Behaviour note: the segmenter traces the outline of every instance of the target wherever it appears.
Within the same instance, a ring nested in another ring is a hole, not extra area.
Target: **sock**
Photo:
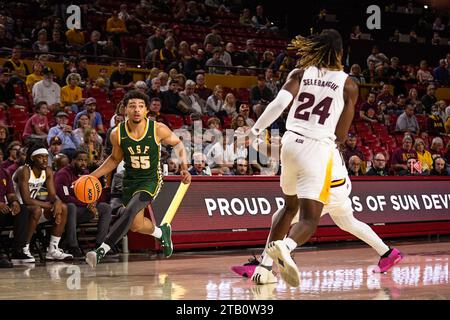
[[[162,236],[162,232],[160,228],[156,226],[154,227],[154,231],[150,234],[154,237],[160,239]]]
[[[50,245],[51,249],[56,248],[58,248],[61,237],[58,237],[51,235],[50,241]]]
[[[104,250],[105,254],[111,249],[109,245],[105,243],[102,243],[99,248],[102,248]]]
[[[389,250],[380,257],[383,258],[387,258],[390,254],[392,251],[392,250],[390,247]]]
[[[273,260],[268,254],[264,254],[262,258],[262,260],[261,265],[271,270],[273,265]]]
[[[292,239],[288,237],[283,240],[283,241],[286,245],[290,251],[292,251],[297,247],[297,243]]]

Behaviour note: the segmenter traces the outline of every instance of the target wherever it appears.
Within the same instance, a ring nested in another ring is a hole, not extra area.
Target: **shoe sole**
[[[272,259],[278,267],[282,278],[286,283],[293,287],[298,287],[300,283],[300,277],[298,269],[295,263],[292,259],[289,253],[281,248],[280,243],[272,242],[272,246],[270,243],[267,252]]]
[[[34,259],[29,258],[31,259],[11,259],[11,262],[14,264],[33,263],[35,263],[36,260],[33,258]]]
[[[394,261],[392,265],[388,266],[385,270],[381,271],[381,268],[379,272],[380,273],[384,273],[391,269],[394,266],[399,263],[403,259],[403,255],[401,254],[399,254],[397,258]]]
[[[62,259],[58,259],[49,257],[45,257],[45,260],[48,261],[69,261],[74,260],[74,257],[66,257]]]
[[[95,252],[88,252],[85,259],[86,263],[92,268],[95,268],[97,264],[97,256]]]

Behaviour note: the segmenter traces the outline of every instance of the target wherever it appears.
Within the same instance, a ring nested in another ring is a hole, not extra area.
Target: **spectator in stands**
[[[186,84],[185,85],[185,90],[180,93],[181,100],[187,105],[190,110],[190,112],[199,115],[200,117],[205,114],[205,101],[202,100],[195,92],[195,82],[191,80],[187,80]]]
[[[33,72],[26,77],[26,84],[29,93],[32,93],[32,89],[35,83],[36,83],[44,79],[42,72],[43,68],[42,64],[38,61],[34,61],[32,65],[33,67]]]
[[[387,72],[388,68],[383,64],[381,64],[375,67],[375,77],[374,79],[375,83],[384,83],[388,81],[389,80],[388,77]]]
[[[112,89],[119,88],[123,88],[127,90],[130,89],[134,88],[133,76],[131,72],[127,71],[127,67],[126,62],[122,61],[118,61],[118,69],[114,71],[111,75],[110,79],[111,83],[111,87]]]
[[[165,72],[161,72],[158,75],[159,80],[160,78],[160,88],[161,92],[164,92],[169,90],[169,75]]]
[[[376,96],[375,92],[370,92],[367,97],[367,98],[366,102],[362,105],[360,110],[359,113],[361,119],[365,119],[365,115],[367,112],[367,110],[371,108],[372,109],[376,110]]]
[[[163,49],[159,50],[159,61],[162,65],[162,69],[166,71],[172,69],[170,68],[176,67],[179,57],[175,45],[175,41],[173,37],[169,37],[165,39],[164,44],[165,45]]]
[[[434,137],[436,138],[433,138],[432,143],[429,150],[431,154],[433,159],[437,156],[441,156],[441,158],[444,154],[444,146],[442,138],[438,137]]]
[[[170,158],[167,160],[168,170],[168,175],[180,175],[180,167],[179,162],[177,158]]]
[[[441,18],[440,17],[436,17],[436,18],[432,26],[432,30],[434,31],[438,31],[440,32],[445,30],[445,26],[442,22]]]
[[[241,25],[247,27],[254,27],[252,20],[251,13],[250,9],[246,8],[244,8],[241,13],[239,19],[240,26]]]
[[[47,116],[49,110],[46,102],[42,101],[36,105],[35,110],[35,114],[30,118],[28,120],[25,125],[24,130],[22,137],[26,144],[30,140],[42,140],[42,142],[46,142],[48,132],[49,130],[49,126]]]
[[[151,98],[148,117],[149,118],[154,121],[159,121],[160,113],[162,105],[162,102],[160,98],[154,97],[155,98]]]
[[[364,160],[364,155],[362,151],[357,147],[357,138],[354,134],[349,133],[347,138],[345,142],[345,146],[342,152],[342,155],[346,164],[348,164],[349,160],[352,156],[356,155],[362,160]]]
[[[427,86],[427,92],[421,99],[423,105],[424,105],[426,113],[429,114],[431,113],[431,108],[437,101],[435,94],[436,87],[432,84],[431,84]]]
[[[425,110],[424,106],[421,101],[421,100],[418,99],[418,94],[417,89],[413,88],[412,87],[409,91],[408,98],[407,96],[406,104],[409,104],[414,106],[415,110],[415,114],[425,114]]]
[[[83,97],[82,90],[79,84],[81,81],[81,76],[77,73],[72,73],[67,76],[66,81],[66,85],[61,90],[61,104],[64,109],[68,112],[72,112],[77,113],[81,109],[83,105],[85,100]]]
[[[257,117],[259,117],[273,98],[272,92],[266,85],[265,76],[259,74],[257,82],[257,86],[253,87],[250,92],[250,102],[255,113]]]
[[[32,49],[35,52],[47,52],[51,51],[49,49],[47,35],[47,31],[44,29],[43,29],[38,32],[38,40],[33,44]]]
[[[66,36],[67,46],[72,49],[79,50],[84,44],[85,43],[84,34],[78,26],[78,28],[76,27],[77,28],[67,30],[66,32]]]
[[[43,70],[44,79],[38,82],[34,85],[32,90],[33,100],[35,104],[37,104],[42,101],[46,102],[49,107],[50,111],[54,113],[60,109],[61,93],[61,88],[57,83],[53,81],[53,77],[54,73],[50,67],[45,67]]]
[[[15,102],[15,92],[13,84],[10,82],[10,78],[11,74],[9,69],[4,67],[0,71],[0,103],[4,103],[8,105],[9,106],[13,106]]]
[[[374,60],[370,60],[368,63],[368,69],[366,69],[363,71],[363,75],[366,83],[375,83],[376,72],[375,69],[375,62]]]
[[[231,56],[225,49],[224,47],[220,46],[221,47],[216,47],[220,50],[220,54],[219,59],[224,62],[225,66],[229,67],[232,66],[233,66]],[[225,73],[225,74],[229,74],[232,72],[228,69]]]
[[[12,49],[11,58],[6,60],[2,67],[9,69],[11,73],[11,77],[10,81],[14,83],[19,82],[25,82],[26,78],[29,73],[29,70],[26,64],[21,59],[22,48],[20,46],[16,46]]]
[[[209,96],[206,102],[206,110],[207,115],[212,116],[216,116],[222,119],[225,115],[226,117],[226,112],[223,108],[223,89],[221,85],[216,85],[213,92],[211,96]]]
[[[87,66],[87,58],[84,56],[80,56],[78,61],[77,72],[79,74],[80,74],[82,82],[80,84],[81,87],[85,87],[89,82],[90,81]]]
[[[264,10],[262,5],[258,5],[256,8],[256,13],[252,18],[252,22],[254,27],[259,30],[269,30],[274,32],[278,32],[278,27],[274,25],[272,21],[271,23],[265,14],[264,15]]]
[[[265,69],[268,68],[272,68],[272,67],[274,64],[274,55],[272,51],[271,51],[268,50],[263,53],[263,58],[261,62],[260,63],[259,68]]]
[[[66,154],[60,153],[58,155],[57,153],[53,160],[52,164],[52,168],[54,172],[57,172],[63,168],[70,164],[70,160],[68,156]]]
[[[143,81],[137,81],[135,84],[135,85],[134,89],[143,93],[146,94],[147,90],[147,86],[145,82]]]
[[[435,136],[444,135],[446,134],[443,120],[440,115],[439,108],[437,104],[436,104],[432,106],[430,115],[428,115],[428,124],[427,126],[428,132],[431,136]]]
[[[220,25],[216,24],[211,27],[211,33],[207,34],[204,40],[204,46],[209,43],[213,45],[214,47],[218,47],[222,45],[223,43],[222,39],[219,33],[219,26]]]
[[[389,60],[385,54],[381,53],[379,47],[377,46],[373,46],[372,48],[372,52],[367,59],[367,63],[368,67],[370,67],[369,62],[372,61],[374,62],[376,68],[377,67],[380,65],[383,65],[383,63],[387,63]]]
[[[398,57],[392,57],[390,60],[390,64],[387,70],[387,76],[389,80],[389,83],[393,85],[394,87],[394,94],[405,93],[404,84],[405,84],[407,79],[406,76],[405,72],[403,70],[400,66],[400,61]]]
[[[198,49],[196,53],[189,59],[185,62],[183,72],[184,70],[184,74],[186,74],[187,78],[192,80],[196,79],[197,75],[205,73],[204,52],[202,49]]]
[[[271,91],[274,98],[276,96],[278,92],[278,88],[276,80],[274,78],[274,72],[272,68],[267,68],[265,71],[265,77],[266,85]]]
[[[120,19],[126,22],[129,19],[130,15],[127,10],[127,4],[124,3],[120,5],[120,11],[118,15],[119,19]]]
[[[158,98],[162,100],[163,98],[163,94],[161,91],[161,82],[160,78],[156,77],[151,80],[151,87],[147,94],[151,100],[151,98]]]
[[[388,172],[386,168],[386,162],[385,155],[382,153],[378,153],[373,157],[372,166],[368,171],[367,171],[365,175],[368,176],[388,176]]]
[[[230,43],[227,43],[225,47],[225,51],[230,55],[231,59],[231,65],[234,66],[239,66],[243,65],[242,57],[241,52],[235,50],[235,47],[233,43],[229,42]]]
[[[190,167],[189,172],[193,176],[197,175],[198,176],[211,176],[211,170],[207,164],[206,161],[206,156],[203,154],[198,152],[193,154],[192,159],[193,157],[191,169]]]
[[[234,162],[233,168],[232,171],[232,175],[252,175],[251,171],[251,167],[250,167],[247,159],[242,157],[238,157]]]
[[[160,50],[164,48],[164,43],[165,39],[163,35],[162,34],[162,30],[159,26],[154,29],[154,34],[150,36],[147,40],[146,51],[146,60],[148,61],[153,60],[152,57],[155,54]]]
[[[48,159],[48,166],[53,168],[53,163],[56,157],[61,151],[62,142],[60,138],[58,136],[54,136],[50,141],[48,150],[49,154]]]
[[[103,148],[102,144],[98,142],[97,137],[97,131],[93,128],[86,128],[84,134],[84,139],[83,143],[79,147],[79,149],[85,151],[88,156],[88,162],[87,166],[90,172],[92,172],[100,166],[104,161],[104,155]]]
[[[389,109],[393,109],[396,107],[394,102],[395,98],[394,95],[391,94],[390,85],[386,84],[385,83],[382,87],[382,88],[376,99],[376,101],[380,102],[380,101],[384,102]]]
[[[75,129],[79,119],[81,115],[88,115],[91,127],[98,131],[99,134],[104,134],[105,132],[103,124],[101,115],[100,113],[95,111],[96,109],[97,102],[95,98],[91,97],[90,97],[85,100],[84,107],[85,105],[85,110],[82,111],[77,114],[74,121],[73,128]]]
[[[12,177],[19,167],[24,165],[25,164],[27,148],[25,147],[21,147],[17,152],[17,157],[13,164],[9,166],[5,169],[10,176]]]
[[[450,140],[447,144],[446,148],[446,152],[445,153],[444,158],[448,164],[450,161]]]
[[[447,168],[447,163],[443,157],[439,156],[437,157],[435,157],[433,161],[433,166],[431,172],[430,170],[430,175],[433,176],[448,176],[449,174]]]
[[[13,48],[14,44],[15,44],[13,40],[8,37],[6,33],[6,29],[5,25],[1,24],[0,25],[0,48]]]
[[[246,42],[246,48],[247,49],[242,52],[242,62],[245,67],[258,67],[259,65],[259,59],[258,52],[255,50],[254,39],[248,39]]]
[[[434,69],[433,71],[434,75],[434,79],[441,85],[445,86],[445,85],[449,84],[450,74],[448,69],[447,68],[445,59],[440,59],[439,62],[439,66]]]
[[[2,151],[2,155],[6,155],[8,152],[8,146],[11,141],[11,137],[9,135],[7,126],[3,124],[0,124],[0,151]],[[0,160],[3,161],[3,158]]]
[[[120,35],[124,34],[127,32],[126,25],[124,20],[119,18],[119,14],[118,14],[117,10],[113,10],[112,16],[111,17],[107,19],[106,28],[106,32],[111,35],[112,35],[115,43],[117,46],[119,43],[119,39]]]
[[[376,113],[376,110],[379,108],[375,109],[371,107],[364,112],[362,119],[370,124],[371,123],[378,123],[379,121],[378,117]]]
[[[396,132],[409,132],[414,134],[414,135],[419,133],[420,129],[417,119],[414,114],[414,106],[410,105],[407,105],[404,110],[404,113],[400,115],[397,119],[396,126]]]
[[[365,84],[365,79],[361,72],[361,68],[360,68],[359,64],[353,64],[351,67],[349,75],[354,82],[358,84]]]
[[[7,158],[1,163],[0,167],[4,169],[6,169],[10,166],[16,161],[17,157],[17,152],[21,149],[22,145],[21,145],[20,141],[12,141],[8,146],[6,156],[7,154]]]
[[[112,57],[116,58],[124,56],[123,55],[121,49],[114,43],[114,39],[112,36],[108,36],[107,39],[106,45],[102,48],[103,54],[104,55],[108,57]]]
[[[245,123],[247,126],[252,127],[255,123],[255,122],[250,116],[250,108],[248,104],[241,104],[239,107],[239,115],[243,116],[245,121]]]
[[[237,114],[233,119],[231,124],[231,128],[234,130],[236,130],[239,128],[244,127],[248,127],[247,123],[246,125],[245,117],[241,115]]]
[[[188,42],[184,41],[181,41],[178,48],[178,56],[179,56],[182,63],[184,63],[188,61],[193,56],[190,50]]]
[[[422,60],[420,63],[420,68],[417,72],[417,79],[419,84],[429,84],[434,81],[434,78],[430,71],[428,69],[428,65],[426,60]]]
[[[413,141],[410,135],[407,135],[403,138],[402,147],[398,148],[394,150],[391,156],[391,166],[394,170],[396,174],[401,175],[406,175],[409,169],[407,163],[408,159],[412,158],[417,159],[418,157],[416,151],[412,147],[412,143]]]
[[[361,162],[362,160],[356,155],[352,155],[354,156],[351,156],[348,162],[348,175],[351,176],[359,176],[364,175],[361,168]]]
[[[84,144],[84,138],[86,130],[87,129],[92,128],[91,122],[88,114],[81,114],[78,119],[79,120],[73,123],[76,123],[76,128],[73,132],[73,134],[76,138],[76,145],[77,149],[83,142]],[[103,140],[101,136],[97,133],[97,142],[101,144]]]
[[[110,205],[104,202],[95,202],[90,204],[86,204],[78,200],[74,194],[73,188],[67,187],[72,185],[81,175],[88,173],[87,167],[88,161],[88,155],[85,151],[79,150],[75,154],[71,164],[58,171],[55,175],[55,184],[58,197],[67,204],[68,213],[68,217],[66,225],[66,232],[65,243],[69,253],[76,258],[80,258],[85,257],[79,247],[76,230],[78,224],[86,223],[98,217],[96,240],[96,244],[101,244],[104,240],[108,231],[111,220],[111,209]]]
[[[90,41],[85,44],[81,49],[81,53],[85,55],[89,56],[89,60],[94,61],[98,61],[93,57],[97,57],[100,56],[104,54],[103,50],[103,46],[100,45],[99,42],[101,38],[101,34],[99,31],[95,30],[91,33],[90,40]]]
[[[205,78],[204,74],[198,74],[196,78],[196,85],[195,94],[196,92],[199,96],[201,98],[205,101],[207,100],[210,95],[212,95],[212,90],[206,87],[205,84]]]
[[[416,138],[414,142],[414,149],[415,149],[423,171],[428,173],[431,169],[433,160],[430,152],[426,150],[426,147],[424,141],[420,138]]]
[[[59,243],[64,230],[67,219],[67,207],[56,195],[52,169],[47,167],[48,161],[48,151],[39,144],[35,144],[28,149],[26,159],[26,164],[18,169],[14,179],[18,186],[17,194],[20,194],[19,201],[27,207],[30,219],[28,225],[26,244],[23,248],[23,253],[29,257],[30,262],[34,262],[34,257],[30,254],[29,247],[30,241],[38,223],[43,221],[52,221],[54,225],[51,232],[50,243],[45,256],[46,260],[66,260],[74,258],[69,254],[65,254],[59,247]],[[37,193],[42,186],[45,186],[48,192],[47,201],[38,200],[35,198]],[[36,181],[33,177],[45,177]]]
[[[179,83],[175,80],[171,80],[169,84],[169,90],[163,93],[163,100],[162,113],[169,114],[186,115],[191,113],[189,108],[182,100],[178,91]]]
[[[360,26],[358,25],[356,25],[352,27],[352,31],[350,35],[350,39],[355,40],[359,40],[361,37],[362,31],[361,33]]]
[[[226,111],[228,117],[234,117],[237,115],[236,100],[236,99],[233,93],[228,93],[224,99],[223,110]]]
[[[64,42],[61,37],[61,33],[60,31],[55,29],[52,33],[52,41],[48,42],[48,44],[49,52],[54,53],[64,53],[67,51],[66,46]]]
[[[206,68],[208,68],[208,72],[212,74],[224,74],[226,70],[224,67],[225,67],[225,63],[220,59],[221,49],[217,48],[213,49],[213,54],[212,58],[208,59],[205,65]]]
[[[3,183],[0,186],[0,227],[9,226],[14,226],[13,232],[14,236],[13,241],[13,250],[11,258],[14,264],[33,262],[33,259],[32,259],[23,253],[22,248],[25,247],[27,238],[27,231],[28,213],[23,205],[21,206],[18,200],[11,177],[3,168],[0,168],[0,179]],[[0,268],[7,266],[12,267],[11,262],[4,257],[2,262],[0,259]],[[9,264],[5,264],[5,260],[10,263]]]
[[[447,106],[445,100],[438,100],[435,105],[437,108],[437,112],[438,112],[440,117],[444,120],[448,117],[447,116],[446,110]]]
[[[61,139],[62,143],[61,151],[65,154],[69,156],[69,158],[75,153],[76,145],[77,141],[75,136],[72,131],[72,127],[68,124],[69,118],[68,114],[60,110],[56,115],[56,119],[57,125],[51,128],[50,129],[47,138],[47,142],[50,143],[50,141],[53,137],[57,136]]]

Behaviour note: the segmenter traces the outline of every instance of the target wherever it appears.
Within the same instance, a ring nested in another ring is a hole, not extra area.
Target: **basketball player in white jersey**
[[[50,243],[45,256],[46,260],[70,260],[74,256],[64,253],[59,247],[59,242],[64,231],[67,218],[67,207],[56,195],[56,191],[53,178],[53,171],[48,165],[48,151],[42,144],[37,143],[28,148],[25,164],[19,168],[13,175],[13,179],[17,196],[20,203],[26,205],[29,212],[28,232],[26,245],[23,249],[24,254],[30,257],[33,263],[35,258],[30,254],[29,245],[37,224],[48,221],[54,221],[55,225],[52,229],[51,234]],[[36,195],[42,187],[46,188],[48,192],[47,201],[36,200]]]
[[[265,255],[261,265],[257,269],[275,262],[284,281],[292,286],[298,286],[300,277],[298,269],[290,254],[297,246],[306,243],[316,229],[325,204],[342,203],[350,207],[343,211],[352,214],[351,205],[347,192],[345,197],[348,201],[330,198],[330,190],[332,181],[333,161],[336,161],[336,143],[344,143],[354,115],[354,108],[358,95],[358,87],[342,69],[342,39],[337,31],[330,29],[309,38],[298,37],[293,43],[301,57],[298,67],[290,73],[285,84],[276,97],[268,106],[252,128],[252,135],[257,136],[280,116],[283,110],[289,105],[291,106],[286,125],[287,130],[282,139],[281,160],[282,169],[280,182],[285,198],[285,205],[274,218]],[[401,260],[401,254],[397,249],[391,250],[386,246],[386,254],[394,264]],[[363,241],[377,241],[378,236],[373,232]],[[346,229],[345,224],[355,222],[342,218],[340,228]],[[290,227],[298,211],[300,213],[299,222]],[[255,277],[258,270],[255,270],[254,281],[259,282]]]

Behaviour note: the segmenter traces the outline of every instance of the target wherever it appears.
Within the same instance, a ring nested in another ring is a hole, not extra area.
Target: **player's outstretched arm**
[[[303,76],[304,71],[300,69],[294,69],[288,76],[286,82],[275,98],[266,108],[255,124],[252,128],[252,133],[255,135],[259,135],[261,132],[263,130],[273,123],[282,113],[285,108],[289,105],[297,94],[300,88],[300,82]]]
[[[188,171],[188,165],[187,154],[184,146],[179,137],[174,134],[165,124],[157,122],[156,125],[157,142],[161,142],[173,146],[177,156],[180,162],[181,169],[180,173],[182,177],[182,181],[186,184],[191,182],[191,176]]]
[[[104,161],[102,165],[91,174],[97,178],[100,178],[106,175],[115,169],[123,159],[123,152],[119,144],[118,139],[118,131],[117,133],[118,128],[117,127],[111,131],[110,138],[111,143],[113,147],[111,155]]]
[[[349,129],[351,125],[354,115],[355,105],[358,98],[359,91],[358,86],[349,76],[345,82],[344,91],[344,107],[341,115],[336,127],[335,134],[337,143],[344,143],[347,137]]]

